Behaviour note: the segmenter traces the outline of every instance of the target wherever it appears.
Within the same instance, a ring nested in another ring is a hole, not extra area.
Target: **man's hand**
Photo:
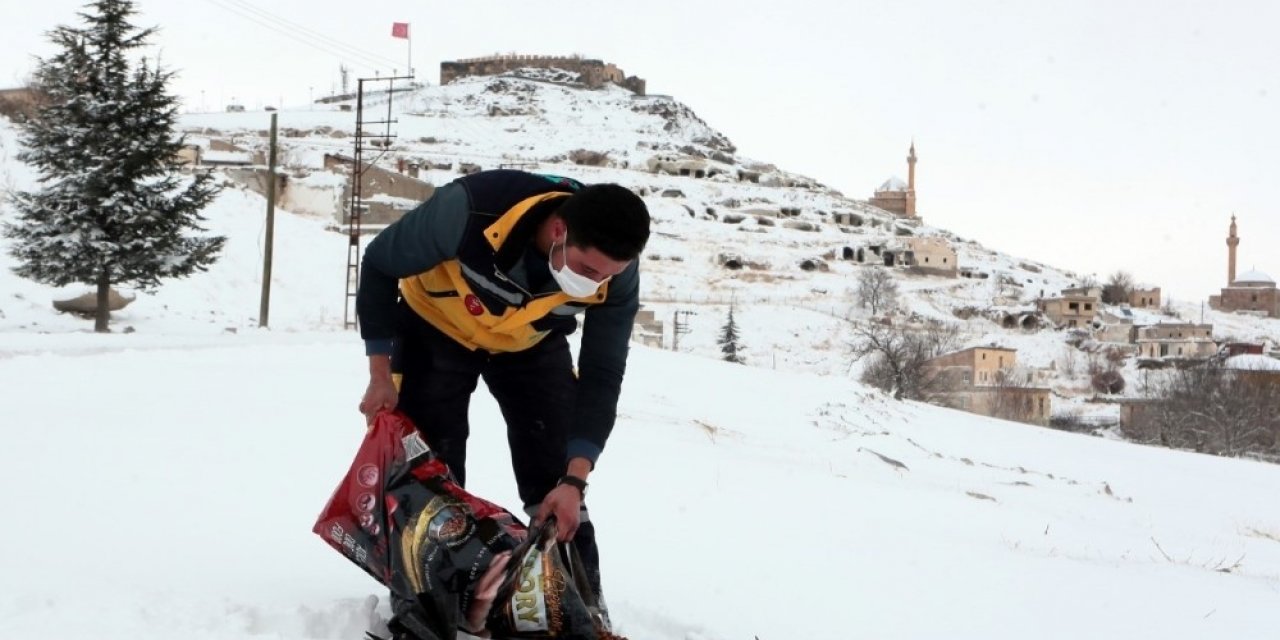
[[[374,419],[378,412],[384,410],[393,410],[398,404],[398,390],[393,380],[390,360],[390,356],[381,354],[369,355],[369,367],[370,381],[363,397],[359,405],[359,411],[365,415],[367,424],[371,426]]]
[[[548,493],[542,502],[535,521],[544,522],[549,516],[555,515],[557,527],[557,540],[562,543],[573,539],[580,522],[580,510],[582,503],[582,495],[578,488],[565,484],[561,484]]]
[[[372,378],[359,405],[360,412],[365,415],[367,424],[372,424],[374,418],[380,410],[394,410],[398,402],[398,392],[390,377],[384,379],[380,378]]]

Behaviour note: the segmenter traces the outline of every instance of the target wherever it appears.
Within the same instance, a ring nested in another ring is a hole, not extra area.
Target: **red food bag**
[[[460,488],[445,465],[429,449],[411,422],[400,413],[384,412],[377,415],[349,469],[313,527],[313,532],[392,591],[395,616],[390,625],[422,640],[454,640],[458,627],[478,635],[493,632],[502,638],[596,639],[601,620],[579,594],[591,591],[574,573],[554,544],[554,522],[543,523],[534,537],[511,513]]]

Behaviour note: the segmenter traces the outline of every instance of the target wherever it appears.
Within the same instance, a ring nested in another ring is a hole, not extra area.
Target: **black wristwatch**
[[[587,481],[572,475],[564,475],[557,481],[557,486],[564,485],[568,485],[577,488],[584,499],[588,485]]]

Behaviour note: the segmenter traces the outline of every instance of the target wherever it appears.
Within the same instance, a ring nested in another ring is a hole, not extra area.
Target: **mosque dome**
[[[908,188],[908,184],[898,177],[894,176],[886,180],[877,190],[878,192],[897,191],[906,191]]]
[[[1232,282],[1232,286],[1269,286],[1273,287],[1277,284],[1271,277],[1266,274],[1256,270],[1251,270],[1238,275],[1236,279]]]

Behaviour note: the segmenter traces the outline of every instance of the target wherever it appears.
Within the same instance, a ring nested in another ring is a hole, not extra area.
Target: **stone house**
[[[1100,297],[1087,295],[1069,294],[1064,289],[1064,293],[1061,297],[1044,299],[1037,301],[1037,306],[1040,311],[1059,327],[1080,328],[1088,327],[1093,323],[1100,305]]]
[[[1141,308],[1158,309],[1161,305],[1161,291],[1160,287],[1145,286],[1137,286],[1132,289],[1129,294],[1129,305],[1134,308]]]
[[[957,382],[970,387],[995,386],[999,381],[998,371],[1013,369],[1016,365],[1016,349],[993,347],[974,347],[936,357],[926,362],[925,367],[938,372],[954,371]]]
[[[721,172],[720,168],[711,164],[705,159],[679,154],[658,154],[647,159],[646,166],[651,173],[676,175],[699,178],[711,178]]]
[[[1226,358],[1222,363],[1223,368],[1229,370],[1235,378],[1246,384],[1258,387],[1265,390],[1280,392],[1280,360],[1268,356],[1256,354],[1242,354]]]
[[[1218,350],[1217,345],[1212,336],[1212,325],[1206,324],[1178,323],[1164,323],[1160,324],[1137,327],[1134,342],[1138,345],[1139,357],[1153,359],[1168,357],[1183,358],[1208,358],[1214,356]]]
[[[35,116],[45,99],[42,93],[31,87],[0,88],[0,115],[4,116],[16,121],[24,120]]]
[[[906,240],[910,258],[908,263],[914,270],[947,277],[956,277],[958,272],[957,255],[955,251],[945,239],[933,237],[911,237]]]
[[[433,195],[435,187],[430,183],[410,175],[376,165],[366,165],[363,175],[362,189],[365,209],[362,215],[362,222],[366,224],[390,224]],[[350,175],[354,161],[349,155],[325,154],[323,162],[326,170]],[[341,224],[347,224],[349,215],[344,209],[351,196],[351,190],[349,180],[341,195],[344,208]],[[418,172],[406,163],[406,171]]]
[[[174,156],[174,159],[178,164],[190,166],[198,166],[202,163],[203,155],[203,150],[200,145],[187,143],[183,145]]]
[[[942,389],[930,398],[931,402],[972,413],[1038,425],[1047,425],[1051,414],[1051,391],[1047,387],[1035,386],[1034,375],[1029,373],[1027,380],[1014,380],[1017,350],[999,347],[974,347],[931,359],[925,364],[928,374],[942,378]]]
[[[1064,296],[1079,296],[1096,298],[1100,300],[1102,296],[1102,287],[1095,285],[1081,286],[1065,288],[1060,292]]]
[[[1110,311],[1104,310],[1099,312],[1096,317],[1095,324],[1099,322],[1103,325],[1094,332],[1094,338],[1100,342],[1119,344],[1132,344],[1136,338],[1136,330],[1133,316],[1129,308],[1121,307],[1117,308],[1113,307]]]
[[[658,348],[663,348],[664,330],[664,322],[656,318],[653,310],[642,308],[638,310],[634,321],[631,339],[647,346]]]

